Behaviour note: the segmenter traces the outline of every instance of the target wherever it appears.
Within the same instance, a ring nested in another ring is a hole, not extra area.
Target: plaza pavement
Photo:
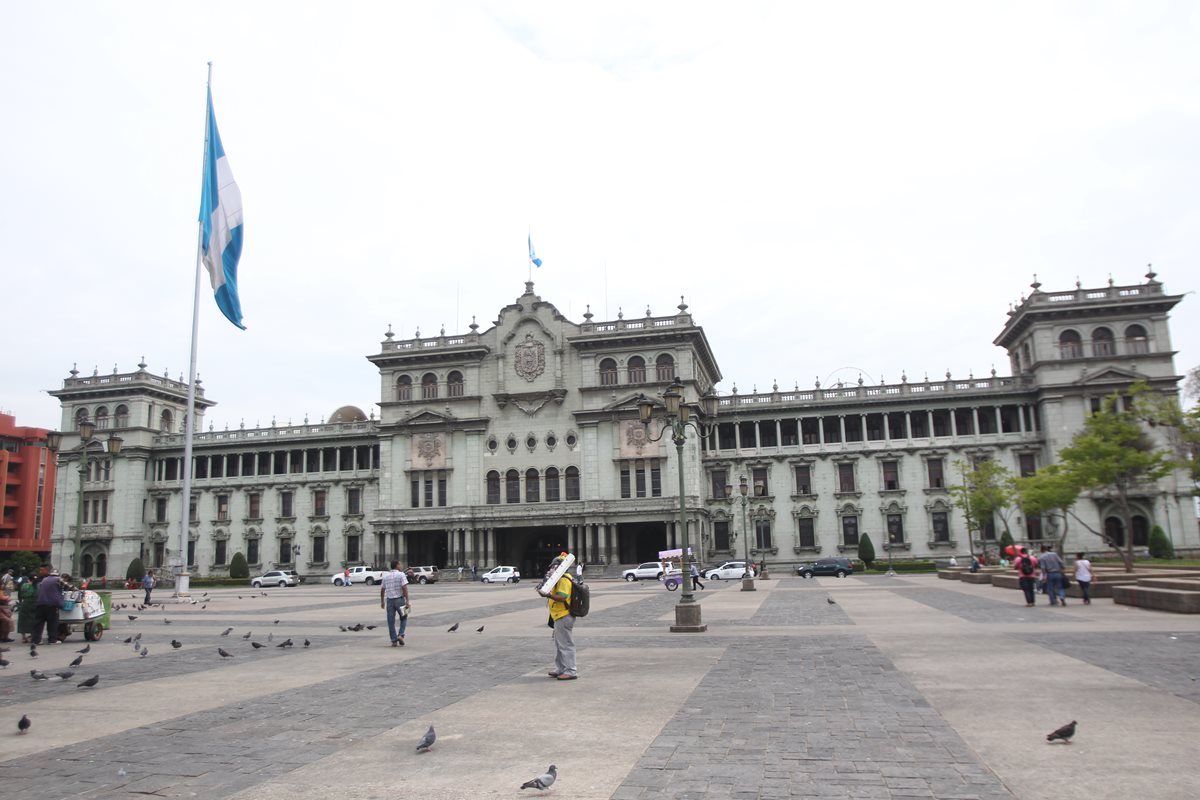
[[[405,648],[389,647],[376,588],[315,585],[265,591],[210,589],[206,607],[168,604],[128,621],[122,612],[69,682],[31,680],[28,670],[61,671],[84,644],[78,635],[30,660],[26,647],[12,644],[0,682],[0,793],[17,799],[138,797],[467,798],[517,797],[519,784],[556,763],[560,779],[546,795],[576,798],[973,798],[1000,799],[1194,798],[1200,779],[1193,746],[1200,731],[1200,620],[1098,602],[1026,609],[1018,592],[921,576],[862,576],[842,580],[781,577],[742,593],[739,582],[710,582],[700,598],[707,634],[669,634],[676,594],[651,583],[593,582],[592,614],[576,624],[581,680],[561,683],[545,677],[553,659],[545,607],[529,581],[513,586],[450,583],[412,587],[414,609]],[[1080,723],[1074,745],[1046,744],[1044,734],[1075,718]],[[431,722],[440,735],[432,753],[417,756],[414,745]],[[141,659],[120,641],[137,631],[150,653]],[[337,625],[380,624],[374,631],[339,632]],[[28,736],[15,735],[22,713],[34,721]],[[275,641],[258,651],[240,637],[250,630],[258,642]],[[77,681],[100,674],[96,689],[76,689]],[[132,602],[132,593],[117,591],[116,602]],[[273,647],[291,636],[293,649]]]

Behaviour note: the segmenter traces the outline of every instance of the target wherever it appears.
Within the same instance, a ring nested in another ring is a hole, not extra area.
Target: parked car
[[[267,572],[260,576],[251,579],[251,586],[255,588],[261,588],[264,586],[276,586],[280,587],[295,586],[299,586],[300,580],[297,572],[293,570],[276,570]]]
[[[850,560],[845,558],[824,558],[812,562],[796,565],[796,574],[804,578],[808,578],[823,575],[841,578],[854,573],[853,566]]]
[[[734,580],[741,579],[746,571],[746,561],[727,561],[717,567],[704,571],[704,578],[711,580]],[[751,564],[751,575],[756,574],[756,568]]]
[[[386,572],[381,570],[376,570],[371,567],[359,565],[348,568],[350,572],[349,580],[350,584],[363,583],[369,586],[381,582]],[[331,582],[338,587],[346,585],[345,570],[334,573],[331,577]]]
[[[421,584],[434,583],[438,581],[440,577],[440,573],[437,566],[430,565],[428,566],[418,566],[410,567],[405,571],[409,581]]]
[[[480,580],[484,583],[516,583],[520,581],[520,572],[514,566],[497,566],[482,575]]]
[[[661,562],[644,562],[637,566],[623,571],[622,576],[627,582],[632,582],[645,579],[661,579],[663,575],[664,570]]]

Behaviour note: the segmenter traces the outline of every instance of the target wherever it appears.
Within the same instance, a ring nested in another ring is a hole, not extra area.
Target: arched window
[[[399,401],[406,401],[412,399],[412,378],[408,375],[401,375],[397,381],[396,387],[397,393],[395,398]]]
[[[119,428],[124,428],[128,426],[128,407],[125,405],[120,405],[115,409],[114,427]]]
[[[104,430],[109,428],[110,419],[107,407],[101,406],[96,410],[95,421],[95,427],[99,430]]]
[[[464,396],[464,381],[462,373],[457,371],[453,371],[449,373],[447,381],[448,385],[448,397],[460,397]]]
[[[1064,359],[1079,358],[1083,356],[1083,349],[1081,337],[1078,332],[1069,329],[1060,333],[1059,340],[1059,344],[1060,358]]]
[[[675,363],[673,357],[667,354],[662,354],[657,357],[655,362],[656,368],[656,380],[659,382],[669,382],[673,380],[675,376]]]
[[[603,386],[617,385],[618,381],[617,365],[614,359],[606,358],[599,363],[600,383]]]
[[[628,373],[628,383],[642,383],[646,381],[645,359],[640,356],[633,356],[628,361],[627,369]]]
[[[1127,327],[1125,331],[1125,342],[1127,354],[1144,354],[1149,352],[1149,343],[1147,333],[1145,328],[1138,324],[1134,324]]]
[[[540,501],[540,489],[539,474],[537,469],[531,468],[526,471],[525,477],[526,479],[526,486],[525,501],[531,503]]]
[[[95,562],[95,577],[106,577],[107,573],[107,559],[105,553],[101,552],[96,555]]]
[[[161,412],[159,430],[163,433],[170,433],[173,429],[173,416],[169,409]]]
[[[580,499],[580,474],[577,467],[572,466],[565,469],[565,499],[569,501]]]
[[[80,562],[80,577],[85,578],[91,578],[93,574],[93,558],[91,553],[84,553]]]
[[[1115,355],[1115,346],[1114,337],[1112,331],[1106,327],[1099,327],[1094,330],[1092,334],[1092,350],[1094,356],[1110,356]]]
[[[1132,517],[1133,537],[1133,543],[1135,547],[1144,547],[1148,545],[1149,533],[1150,526],[1146,517],[1139,514]]]
[[[426,373],[422,378],[422,399],[436,399],[438,396],[438,387],[437,376],[432,373]]]
[[[89,418],[89,414],[87,408],[79,408],[75,415],[75,430],[79,430],[80,424],[87,421]]]
[[[487,504],[499,504],[501,495],[500,488],[500,475],[498,471],[492,470],[487,473],[486,482]]]
[[[560,490],[560,474],[558,468],[550,467],[545,470],[545,500],[548,502],[556,502],[561,499]]]
[[[520,474],[516,469],[507,470],[505,477],[505,503],[519,503],[520,499]]]

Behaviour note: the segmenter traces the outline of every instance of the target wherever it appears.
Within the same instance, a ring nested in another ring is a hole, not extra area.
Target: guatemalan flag
[[[237,268],[242,249],[243,237],[243,213],[241,195],[233,176],[220,139],[209,88],[208,94],[207,143],[204,164],[202,199],[199,217],[201,228],[201,244],[203,261],[209,273],[217,305],[224,315],[236,326],[244,330],[237,288]]]
[[[528,244],[529,256],[530,261],[537,267],[542,266],[542,261],[537,257],[531,238],[531,234],[529,234]]]

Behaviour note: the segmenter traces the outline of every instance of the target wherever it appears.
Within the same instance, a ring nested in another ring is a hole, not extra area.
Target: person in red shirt
[[[1025,596],[1027,608],[1035,605],[1035,587],[1038,562],[1037,558],[1028,553],[1025,547],[1019,547],[1019,553],[1012,563],[1019,577],[1019,584]]]

